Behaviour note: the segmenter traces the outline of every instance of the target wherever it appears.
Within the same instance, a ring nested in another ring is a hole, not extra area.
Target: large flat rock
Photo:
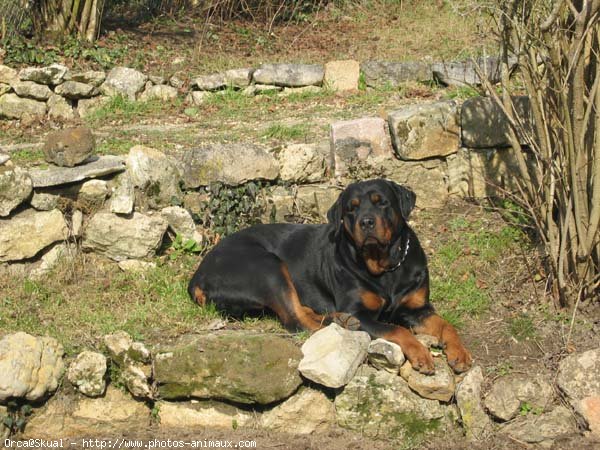
[[[15,119],[22,119],[28,117],[44,117],[47,111],[47,106],[45,102],[26,98],[22,98],[13,93],[9,93],[4,95],[0,96],[0,118]]]
[[[277,336],[252,334],[245,332],[226,333],[184,337],[177,343],[170,345],[165,344],[155,352],[154,371],[154,379],[157,384],[160,397],[167,400],[193,398],[225,400],[243,404],[267,404],[286,399],[294,393],[303,381],[297,369],[301,356],[300,349],[289,340]]]
[[[491,97],[475,97],[465,101],[461,108],[462,146],[472,148],[483,148],[506,147],[510,146],[509,134],[510,125],[503,111]],[[523,122],[527,134],[533,130],[533,121],[529,97],[525,96],[516,96],[512,98],[517,115]],[[524,133],[518,133],[518,137],[521,144],[527,144]]]
[[[61,212],[57,210],[47,211],[38,211],[27,209],[13,216],[9,219],[0,219],[0,262],[15,261],[26,259],[35,256],[42,250],[55,242],[68,238],[68,228]]]
[[[417,61],[413,62],[397,62],[370,60],[361,63],[361,70],[364,75],[366,85],[370,87],[397,87],[402,83],[410,81],[428,81],[432,80],[432,72],[430,63]]]
[[[138,431],[145,430],[150,422],[150,410],[144,402],[136,401],[128,394],[110,385],[105,396],[97,398],[78,397],[74,398],[63,395],[59,395],[53,398],[38,412],[28,420],[23,436],[24,438],[55,439],[59,436],[64,438],[118,435],[120,436],[133,430]]]
[[[183,173],[184,184],[186,188],[196,188],[209,185],[214,182],[220,182],[229,185],[239,185],[249,181],[258,179],[273,180],[279,176],[279,165],[276,159],[263,148],[252,144],[233,143],[229,144],[219,144],[207,145],[187,151],[179,157]]]
[[[129,218],[106,212],[98,212],[91,218],[85,231],[83,241],[83,248],[103,254],[112,259],[118,261],[133,259],[147,258],[153,256],[160,245],[168,224],[160,215],[148,216],[135,211]]]
[[[32,180],[34,188],[48,187],[71,183],[123,171],[126,169],[124,161],[121,157],[113,156],[100,156],[90,158],[88,163],[73,167],[50,167],[46,169],[34,169],[30,171],[30,176]]]
[[[321,85],[324,78],[324,67],[320,65],[298,64],[262,64],[253,74],[253,79],[255,83],[260,84],[281,86],[290,87],[298,87],[314,85]]]

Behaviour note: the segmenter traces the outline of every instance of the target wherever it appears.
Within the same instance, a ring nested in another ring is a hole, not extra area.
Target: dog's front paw
[[[472,362],[472,358],[470,353],[462,344],[458,343],[459,344],[447,345],[445,351],[445,353],[449,364],[456,373],[460,373],[465,372],[471,368]]]
[[[423,374],[429,375],[433,375],[435,372],[435,368],[434,364],[433,357],[428,349],[421,344],[419,342],[418,345],[412,345],[403,350],[407,358],[411,364],[413,369],[418,371]]]
[[[356,331],[360,329],[360,321],[356,318],[350,314],[346,313],[332,313],[329,317],[330,323],[335,323],[341,327],[352,331]]]

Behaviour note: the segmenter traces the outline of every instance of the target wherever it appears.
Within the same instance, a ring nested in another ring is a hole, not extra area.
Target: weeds
[[[479,278],[482,266],[496,264],[500,257],[523,243],[523,234],[518,228],[511,226],[505,226],[497,230],[489,230],[487,225],[478,220],[470,222],[465,216],[456,216],[447,223],[450,239],[438,249],[431,259],[431,294],[432,300],[440,310],[440,314],[453,325],[460,327],[464,325],[464,321],[468,318],[478,317],[488,311],[490,303],[490,295],[487,291],[487,285]],[[478,266],[478,270],[474,270],[474,263]]]
[[[262,137],[266,139],[275,139],[284,141],[289,140],[298,140],[303,138],[307,135],[308,128],[306,124],[283,125],[284,124],[272,124],[262,133]]]
[[[140,116],[160,113],[164,114],[165,110],[165,102],[158,100],[151,100],[146,102],[134,101],[127,98],[121,95],[117,95],[110,98],[107,103],[94,110],[86,117],[86,121],[91,124],[96,124],[100,122],[105,122],[117,120],[131,120]]]
[[[199,218],[204,227],[212,230],[216,235],[223,236],[231,234],[242,228],[261,222],[261,218],[267,207],[267,202],[263,191],[264,185],[260,182],[250,182],[244,185],[236,187],[227,186],[220,183],[214,183],[208,188],[211,197],[203,204],[204,216]]]
[[[510,320],[509,325],[509,332],[511,336],[518,340],[523,340],[533,338],[536,336],[535,326],[532,319],[528,315],[524,314],[520,314]]]

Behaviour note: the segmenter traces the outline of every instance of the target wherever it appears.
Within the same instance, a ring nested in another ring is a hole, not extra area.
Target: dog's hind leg
[[[268,309],[274,312],[286,328],[290,330],[304,329],[314,331],[331,322],[331,316],[324,316],[317,313],[309,307],[302,305],[298,294],[286,264],[276,255],[256,246],[257,245],[229,248],[223,252],[215,252],[207,256],[194,276],[188,288],[189,295],[201,306],[212,302],[217,309],[233,317],[242,317],[246,314],[259,312]],[[247,254],[252,254],[252,259],[248,262]]]

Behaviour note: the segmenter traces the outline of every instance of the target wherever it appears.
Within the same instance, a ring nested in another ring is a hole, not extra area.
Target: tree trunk
[[[549,1],[543,0],[509,0],[501,2],[498,22],[501,26],[505,70],[509,55],[518,57],[523,85],[530,99],[534,125],[527,139],[533,165],[527,164],[516,131],[523,133],[524,125],[514,113],[511,94],[515,84],[510,82],[506,70],[502,82],[502,99],[497,94],[488,82],[488,90],[502,108],[513,128],[510,134],[512,150],[519,167],[519,200],[529,211],[545,247],[548,265],[552,270],[554,287],[563,306],[574,303],[582,297],[594,298],[600,286],[600,11],[600,0]]]
[[[61,36],[74,35],[80,39],[84,39],[91,42],[95,40],[99,33],[104,5],[105,0],[37,0],[34,5],[34,27],[39,35],[48,32]]]

